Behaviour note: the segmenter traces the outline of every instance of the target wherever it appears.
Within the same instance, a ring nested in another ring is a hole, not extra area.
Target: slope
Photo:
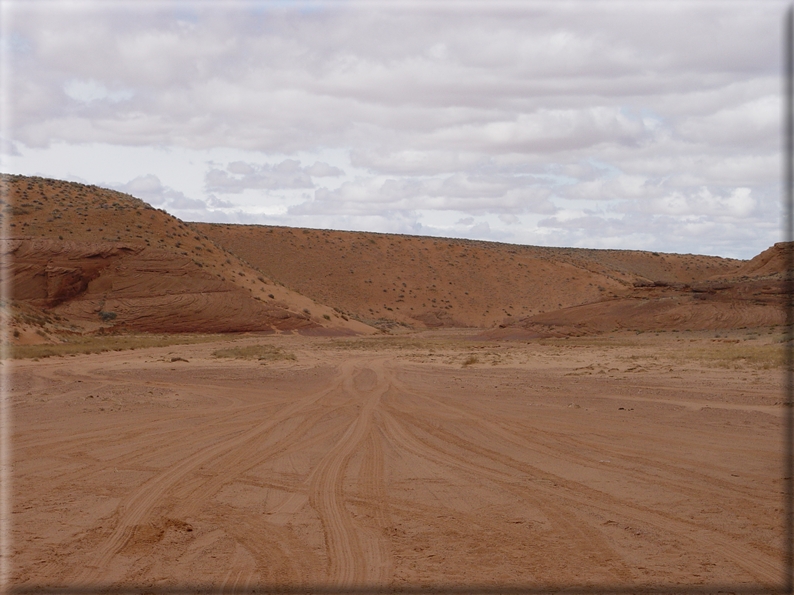
[[[415,327],[461,326],[486,328],[545,313],[633,294],[635,286],[652,286],[656,283],[687,283],[717,275],[733,274],[744,262],[716,257],[613,250],[593,250],[523,246],[480,241],[248,225],[196,224],[192,226],[286,286],[370,323],[383,326],[403,324]]]
[[[690,283],[660,281],[650,284],[639,284],[631,291],[604,301],[559,310],[554,312],[531,316],[487,333],[489,339],[581,335],[621,330],[652,331],[724,330],[778,326],[785,324],[785,296],[786,250],[792,250],[794,246],[778,243],[733,270],[703,277]]]
[[[10,321],[20,337],[43,325],[54,331],[133,330],[137,331],[184,332],[294,331],[343,333],[372,332],[364,324],[344,319],[337,313],[266,278],[261,272],[217,245],[191,226],[128,195],[98,187],[47,179],[1,175],[0,192],[5,233],[2,244],[3,273],[15,313]]]

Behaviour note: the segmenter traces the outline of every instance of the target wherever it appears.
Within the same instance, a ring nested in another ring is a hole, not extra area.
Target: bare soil
[[[192,227],[218,245],[235,254],[289,288],[374,325],[387,328],[397,323],[416,328],[514,326],[521,320],[573,307],[621,298],[648,299],[648,291],[637,291],[635,287],[662,283],[678,296],[683,285],[736,274],[741,267],[753,269],[742,273],[755,276],[780,273],[782,261],[774,258],[763,267],[754,262],[691,254],[671,254],[626,250],[597,250],[525,246],[459,239],[279,227],[275,226],[192,223]]]
[[[264,585],[461,585],[604,585],[691,584],[776,585],[782,577],[782,458],[780,336],[775,328],[722,332],[614,333],[598,337],[505,342],[476,340],[472,331],[429,331],[394,337],[325,337],[254,335],[192,344],[4,362],[13,410],[13,585],[128,584],[157,586],[206,583],[240,589]]]

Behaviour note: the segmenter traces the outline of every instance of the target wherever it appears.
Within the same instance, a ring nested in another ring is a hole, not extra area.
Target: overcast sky
[[[777,1],[517,2],[356,3],[352,2],[56,2],[2,1],[2,168],[4,172],[73,180],[123,190],[185,220],[271,224],[472,238],[527,244],[703,253],[748,258],[781,239],[780,155],[782,22],[786,3]]]

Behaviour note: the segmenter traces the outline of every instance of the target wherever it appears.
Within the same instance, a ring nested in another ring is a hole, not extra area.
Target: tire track
[[[523,475],[534,476],[552,481],[565,490],[551,490],[541,485],[536,486],[537,490],[546,491],[549,497],[543,503],[545,513],[552,500],[566,504],[568,510],[586,507],[597,509],[606,514],[620,510],[620,515],[634,523],[646,525],[663,534],[674,533],[692,544],[691,551],[719,551],[735,565],[755,580],[773,584],[781,572],[777,561],[767,552],[756,551],[745,544],[738,545],[741,536],[714,528],[705,527],[701,524],[662,510],[654,510],[636,503],[618,499],[609,494],[546,472],[450,432],[425,420],[433,418],[418,409],[406,414],[390,404],[389,411],[400,416],[410,424],[445,444],[449,444],[512,469]],[[504,438],[511,438],[498,423],[488,421],[486,413],[480,411],[478,415],[454,407],[433,397],[411,391],[404,383],[401,388],[419,398],[429,401],[435,410],[441,408],[453,412],[477,425],[485,425]],[[493,476],[494,480],[506,482],[505,489],[515,489],[515,474],[509,474],[466,460],[465,467],[480,467],[479,476]],[[456,456],[408,432],[401,436],[412,435],[413,439],[431,449],[435,448],[454,460]],[[597,541],[603,539],[599,531],[591,531],[590,538]],[[532,443],[514,437],[512,441],[531,447]],[[695,485],[711,485],[702,477],[698,477]],[[564,515],[555,515],[561,524],[566,524]],[[575,532],[580,532],[582,527],[571,527]],[[559,458],[560,452],[550,454]],[[673,466],[672,471],[682,470]],[[421,456],[421,448],[415,453]],[[703,496],[699,491],[693,495]]]
[[[323,527],[328,558],[328,579],[331,584],[342,586],[383,583],[388,577],[389,561],[386,557],[387,547],[380,542],[384,537],[360,529],[355,523],[345,504],[344,481],[349,461],[362,444],[368,441],[373,427],[373,414],[389,384],[384,377],[382,361],[370,361],[346,378],[345,388],[360,405],[359,413],[338,442],[320,462],[311,474],[309,490],[309,501],[320,517]],[[376,477],[365,480],[368,485],[381,482],[383,478]]]
[[[201,467],[227,452],[241,447],[247,442],[271,430],[279,424],[338,389],[341,380],[337,380],[332,387],[304,398],[286,407],[269,419],[243,432],[232,438],[202,449],[147,481],[130,495],[120,507],[121,514],[113,532],[99,548],[94,562],[85,566],[76,581],[78,585],[85,585],[95,581],[113,558],[132,537],[134,526],[141,524],[165,493],[173,486]]]
[[[733,482],[719,460],[704,469],[685,456],[687,448],[728,448],[720,455],[734,456],[726,440],[713,433],[689,438],[687,425],[669,421],[678,434],[656,434],[655,419],[642,419],[627,434],[622,420],[600,428],[586,426],[590,419],[572,412],[560,413],[557,392],[549,409],[528,409],[520,395],[502,399],[496,372],[466,371],[484,382],[455,394],[446,380],[461,371],[437,366],[406,364],[392,354],[344,353],[331,376],[307,374],[294,401],[282,385],[257,388],[258,376],[252,373],[246,391],[216,383],[204,387],[198,379],[157,383],[158,388],[178,389],[187,400],[165,420],[155,405],[128,412],[122,425],[86,416],[79,432],[54,431],[59,410],[67,422],[80,417],[74,402],[83,389],[74,391],[61,370],[36,386],[56,396],[46,411],[53,419],[36,419],[34,404],[24,409],[29,430],[16,449],[24,458],[23,479],[31,486],[48,477],[42,500],[19,506],[21,523],[29,523],[28,535],[57,535],[57,545],[42,547],[23,534],[35,553],[25,560],[23,584],[45,575],[59,580],[77,575],[80,582],[143,580],[164,567],[158,555],[163,553],[176,574],[198,569],[227,589],[246,590],[261,585],[387,586],[392,582],[470,576],[481,563],[487,580],[509,576],[516,580],[591,580],[595,584],[664,579],[666,571],[677,580],[705,569],[704,576],[774,585],[780,572],[775,545],[762,543],[773,532],[763,515],[772,505],[752,476]],[[102,512],[113,468],[137,464],[149,477],[126,494],[113,515],[80,518],[80,506]],[[187,519],[198,531],[146,541],[145,529],[160,528],[168,519]],[[59,514],[82,531],[74,539],[44,525]],[[115,388],[135,398],[134,383],[126,379]],[[718,512],[699,509],[711,497]],[[767,480],[766,467],[754,472],[761,483]],[[598,457],[613,457],[612,466],[598,465]],[[58,394],[55,380],[70,389]],[[650,567],[645,575],[636,569],[640,563]],[[38,464],[36,448],[45,452]]]
[[[519,485],[515,474],[503,472],[472,461],[464,456],[456,455],[434,446],[419,438],[392,414],[388,413],[384,417],[386,433],[393,443],[394,447],[410,452],[416,456],[433,462],[440,466],[465,472],[467,476],[479,479],[485,478],[499,485],[502,490],[512,493],[520,501],[529,503],[544,512],[554,526],[566,535],[569,548],[569,564],[572,558],[581,557],[579,564],[584,565],[593,561],[593,557],[603,560],[602,567],[606,566],[609,561],[612,568],[611,573],[620,580],[627,580],[630,576],[630,568],[624,563],[616,564],[612,561],[620,558],[600,533],[582,525],[571,514],[571,509],[559,505],[550,498],[542,498],[534,494],[535,490]],[[521,474],[527,474],[526,468]]]

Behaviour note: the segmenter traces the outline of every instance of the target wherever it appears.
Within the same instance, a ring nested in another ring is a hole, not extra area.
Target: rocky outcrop
[[[45,309],[68,320],[131,330],[155,332],[229,332],[309,329],[318,326],[308,316],[256,298],[248,291],[205,270],[190,258],[163,250],[121,243],[64,241],[35,238],[5,239],[2,244],[6,277],[10,282],[11,298]]]

